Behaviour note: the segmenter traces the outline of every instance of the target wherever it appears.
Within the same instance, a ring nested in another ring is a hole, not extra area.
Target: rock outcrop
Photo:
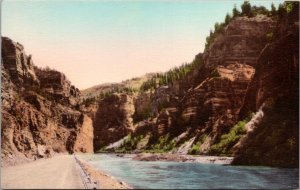
[[[27,56],[24,51],[24,47],[20,44],[16,42],[14,42],[10,39],[5,37],[3,38],[2,39],[2,60],[3,65],[6,70],[8,75],[10,76],[10,80],[16,85],[19,87],[22,87],[30,85],[36,85],[39,83],[36,75],[34,71],[34,67],[31,55]]]
[[[70,81],[68,80],[64,74],[54,70],[48,69],[41,69],[36,67],[35,69],[36,75],[37,75],[40,82],[40,89],[41,89],[50,96],[54,98],[57,101],[63,104],[68,104],[75,105],[79,103],[80,92],[79,89],[72,85]]]
[[[225,66],[236,63],[245,64],[252,66],[256,66],[257,59],[262,49],[263,49],[267,42],[266,34],[273,31],[275,26],[276,22],[269,17],[261,15],[262,16],[250,17],[252,18],[244,17],[237,17],[232,20],[216,38],[212,44],[204,51],[203,57],[205,62],[205,66],[209,68],[215,68],[221,65]]]
[[[238,115],[244,99],[248,85],[252,78],[255,72],[254,68],[261,51],[267,43],[266,34],[275,28],[275,21],[269,17],[263,16],[250,18],[246,17],[238,17],[233,19],[217,36],[203,54],[199,54],[195,59],[203,59],[203,64],[179,83],[179,87],[174,87],[180,91],[176,93],[178,90],[172,90],[173,86],[165,88],[171,88],[168,93],[164,91],[162,97],[167,96],[164,107],[168,109],[174,107],[178,110],[176,118],[176,124],[177,128],[183,128],[192,127],[196,135],[207,134],[210,136],[208,144],[212,144],[220,139],[221,135],[229,131],[232,126],[238,121]],[[208,153],[209,145],[206,150],[202,150],[202,153]],[[171,101],[171,99],[176,100],[178,101]],[[159,100],[163,98],[156,98]]]
[[[135,111],[133,98],[131,95],[123,94],[113,94],[99,101],[98,109],[95,115],[95,118],[93,123],[94,129],[94,150],[96,151],[105,146],[122,138],[128,134],[133,131],[133,121],[132,117]]]
[[[69,152],[69,153],[78,152],[93,152],[93,131],[91,119],[82,113],[77,105],[79,98],[79,90],[72,86],[63,74],[49,69],[45,70],[39,69],[34,66],[31,57],[26,55],[22,45],[4,37],[2,40],[2,55],[1,76],[2,82],[1,91],[2,95],[1,126],[2,157],[4,165],[33,160],[42,157],[46,157],[56,153]]]
[[[240,114],[241,119],[249,112],[261,112],[262,116],[257,118],[257,121],[253,124],[252,129],[241,141],[236,147],[236,157],[233,162],[235,164],[260,165],[265,165],[287,167],[299,167],[299,74],[299,4],[295,2],[292,12],[280,19],[277,28],[274,32],[274,38],[272,42],[267,45],[261,53],[256,68],[255,74],[248,88]]]

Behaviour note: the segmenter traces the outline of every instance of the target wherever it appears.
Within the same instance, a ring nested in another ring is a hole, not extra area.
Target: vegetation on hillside
[[[140,90],[143,91],[154,90],[159,87],[162,86],[172,84],[176,81],[184,79],[184,78],[196,68],[198,68],[202,63],[202,62],[201,58],[197,58],[197,57],[190,63],[185,63],[178,67],[175,67],[166,72],[161,74],[157,74],[153,77],[142,84]]]
[[[239,122],[233,127],[232,127],[228,134],[224,134],[222,135],[219,142],[211,146],[209,153],[213,155],[231,155],[230,150],[239,140],[245,133],[246,135],[246,130],[245,126],[248,121],[249,120],[244,120]]]
[[[194,143],[192,147],[188,152],[188,154],[199,154],[200,152],[201,145],[202,145],[208,136],[207,134],[203,134],[196,142],[197,143]]]
[[[294,3],[292,2],[285,2],[279,6],[277,10],[273,3],[271,5],[271,10],[269,10],[263,6],[252,6],[249,1],[245,1],[241,6],[241,11],[237,9],[235,4],[231,14],[227,13],[223,22],[220,23],[216,22],[214,26],[214,30],[210,30],[210,34],[206,39],[205,49],[207,49],[214,40],[218,34],[222,32],[225,27],[236,17],[246,16],[249,17],[254,17],[258,15],[265,15],[270,17],[274,17],[276,19],[280,18],[286,14],[288,14],[293,9]],[[172,84],[175,82],[173,81],[181,80],[183,79],[196,68],[202,63],[201,59],[196,59],[191,63],[185,63],[178,67],[171,69],[165,73],[160,74],[158,73],[153,77],[142,84],[140,88],[141,91],[155,90],[157,88],[161,86]],[[272,38],[273,34],[269,33],[267,37],[269,42]]]
[[[176,141],[174,140],[170,140],[170,135],[168,134],[160,137],[159,136],[158,142],[152,145],[151,145],[149,150],[147,150],[148,152],[155,153],[163,153],[171,151],[175,148],[176,148]]]
[[[143,135],[135,136],[135,137],[130,134],[129,134],[127,139],[123,142],[121,146],[116,149],[115,151],[121,153],[129,152],[135,150],[137,148],[137,144],[145,137]]]
[[[112,88],[111,90],[107,91],[103,91],[99,93],[99,95],[87,98],[83,98],[82,100],[82,104],[86,106],[88,106],[102,99],[109,97],[115,93],[125,93],[129,94],[132,93],[137,92],[137,90],[133,88],[128,87],[124,87],[122,88]]]
[[[280,3],[277,10],[273,3],[271,5],[271,10],[268,10],[266,7],[262,6],[252,6],[249,1],[244,1],[244,2],[241,6],[241,11],[239,11],[235,4],[231,15],[228,13],[226,14],[224,22],[220,23],[216,22],[214,26],[214,31],[210,29],[210,33],[208,37],[207,35],[205,47],[206,50],[214,40],[218,34],[222,32],[223,30],[229,23],[232,20],[236,17],[246,16],[249,17],[254,17],[258,15],[263,15],[275,18],[275,19],[279,19],[283,17],[291,12],[294,6],[297,6],[295,2],[285,2],[281,4]]]

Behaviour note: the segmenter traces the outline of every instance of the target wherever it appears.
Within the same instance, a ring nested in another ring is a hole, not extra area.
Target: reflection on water
[[[259,167],[237,166],[226,166],[210,164],[166,162],[151,162],[135,161],[130,158],[121,158],[113,155],[99,154],[94,155],[84,155],[80,157],[90,161],[89,162],[94,166],[126,182],[134,188],[178,188],[193,189],[191,188],[216,189],[224,188],[233,189],[251,189],[256,188],[263,189],[294,189],[299,188],[299,169],[285,169],[279,168]]]

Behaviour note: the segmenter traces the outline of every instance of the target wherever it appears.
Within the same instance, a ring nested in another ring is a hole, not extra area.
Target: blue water
[[[299,169],[287,169],[279,168],[261,167],[218,165],[214,164],[187,163],[171,162],[156,162],[135,161],[130,158],[121,158],[114,155],[100,154],[96,154],[94,155],[86,155],[82,157],[90,162],[93,166],[106,172],[120,180],[124,181],[134,188],[161,189],[221,189],[272,189],[295,189],[299,188]]]

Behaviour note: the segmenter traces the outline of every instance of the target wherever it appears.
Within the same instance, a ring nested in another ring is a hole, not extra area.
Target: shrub
[[[176,147],[176,141],[174,140],[169,141],[169,134],[167,134],[167,135],[159,137],[158,142],[155,144],[151,146],[151,150],[148,151],[150,152],[157,153],[161,153],[168,152],[172,150]]]
[[[199,139],[197,143],[192,146],[192,147],[188,152],[188,154],[199,154],[200,152],[201,145],[202,145],[208,136],[206,135],[208,134],[203,134]]]
[[[220,142],[211,146],[209,153],[215,155],[229,155],[231,154],[229,151],[239,140],[246,132],[245,125],[247,122],[246,120],[238,122],[231,130],[230,130],[228,134],[225,134],[221,136]]]
[[[201,145],[198,141],[198,143],[193,145],[192,147],[188,152],[188,154],[194,154],[192,155],[199,153],[200,151],[200,147]]]
[[[127,139],[123,142],[121,146],[116,149],[115,152],[129,152],[137,148],[137,146],[138,142],[142,140],[144,137],[143,135],[135,136],[137,137],[132,137],[132,134],[129,134]]]

